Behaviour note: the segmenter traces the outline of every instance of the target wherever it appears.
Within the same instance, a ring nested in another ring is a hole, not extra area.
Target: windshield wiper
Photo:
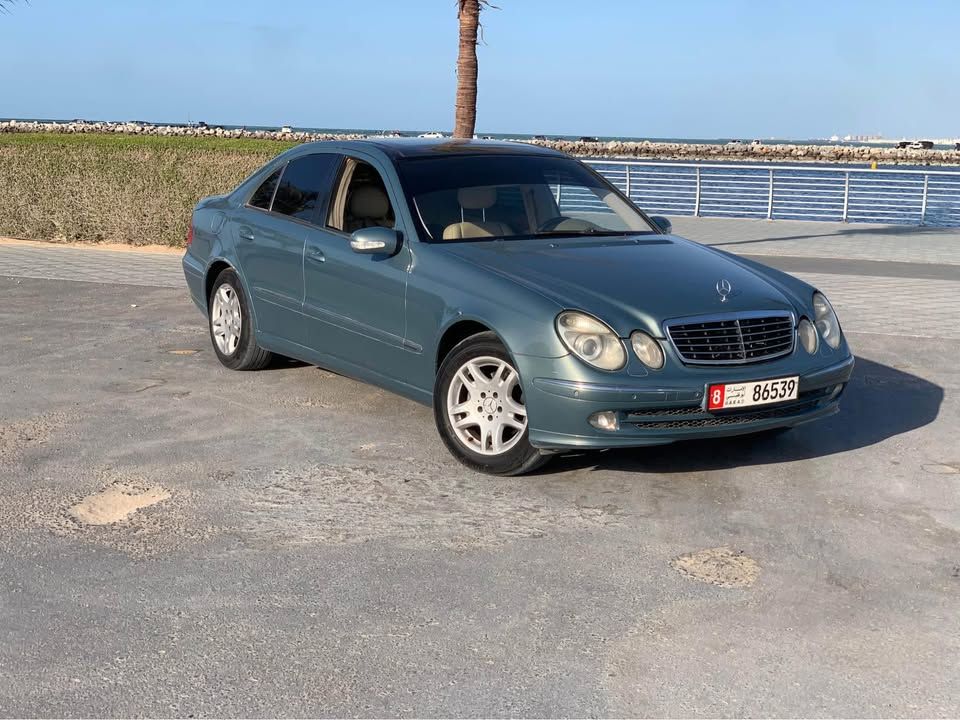
[[[592,236],[623,236],[643,233],[643,231],[627,230],[623,231],[611,230],[607,230],[600,228],[594,229],[571,230],[567,231],[549,231],[532,235],[531,237],[569,237]]]

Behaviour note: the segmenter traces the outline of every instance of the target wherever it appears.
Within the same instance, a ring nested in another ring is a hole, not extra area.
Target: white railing
[[[814,166],[786,166],[719,164],[703,164],[588,159],[588,163],[615,185],[640,207],[651,214],[913,224],[918,225],[960,226],[960,172],[933,170],[870,169]]]

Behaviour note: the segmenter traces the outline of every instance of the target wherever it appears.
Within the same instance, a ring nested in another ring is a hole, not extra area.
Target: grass
[[[92,134],[0,133],[0,235],[54,241],[115,242],[136,245],[155,244],[183,246],[192,207],[203,196],[228,192],[255,169],[295,143],[268,140]]]

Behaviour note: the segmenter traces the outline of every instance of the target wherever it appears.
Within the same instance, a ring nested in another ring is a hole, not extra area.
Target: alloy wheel
[[[447,413],[453,431],[464,446],[477,453],[485,455],[499,455],[508,451],[519,442],[527,426],[527,414],[519,381],[519,373],[507,362],[494,356],[483,356],[468,360],[458,369],[449,386],[447,397]]]
[[[223,355],[230,356],[235,352],[240,341],[242,324],[240,301],[236,291],[229,283],[223,283],[214,294],[211,311],[211,323],[214,339],[218,348]]]

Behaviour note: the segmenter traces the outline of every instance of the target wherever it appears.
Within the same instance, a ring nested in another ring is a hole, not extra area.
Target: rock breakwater
[[[773,162],[792,162],[906,165],[960,165],[960,150],[908,149],[873,146],[790,144],[758,144],[736,143],[721,144],[638,141],[587,142],[580,140],[537,140],[519,139],[519,141],[555,149],[581,157],[692,161]],[[119,123],[75,121],[71,122],[10,121],[0,122],[0,133],[121,134],[126,135],[252,139],[298,142],[363,139],[376,136],[353,133],[313,132],[290,129],[273,130],[217,127],[204,125],[155,125],[135,122]]]

